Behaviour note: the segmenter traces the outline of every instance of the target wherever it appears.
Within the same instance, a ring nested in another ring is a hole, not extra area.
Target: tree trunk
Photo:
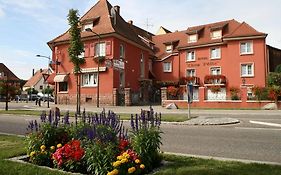
[[[79,79],[80,81],[79,76],[79,75],[77,72],[76,77],[76,85],[77,83],[76,92],[76,112],[79,116],[80,114],[80,86]]]

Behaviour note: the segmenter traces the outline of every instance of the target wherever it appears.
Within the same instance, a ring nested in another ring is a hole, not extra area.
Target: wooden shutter
[[[94,57],[95,55],[95,45],[98,43],[91,43],[89,47],[89,55],[90,57]]]
[[[89,54],[90,49],[89,51],[90,47],[90,44],[84,44],[84,57],[89,57],[90,55],[89,56],[90,52]]]
[[[106,41],[106,56],[112,55],[111,54],[112,50],[112,46],[111,41]]]

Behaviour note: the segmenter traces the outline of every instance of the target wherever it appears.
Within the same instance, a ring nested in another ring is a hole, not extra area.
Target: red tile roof
[[[111,13],[112,5],[106,0],[99,0],[93,7],[80,18],[80,22],[87,21],[99,18],[96,25],[93,27],[93,31],[99,34],[100,35],[116,33],[146,48],[148,48],[141,40],[130,26],[132,24],[128,24],[116,11],[116,25],[113,18],[112,16],[111,18]],[[47,43],[50,45],[55,43],[68,41],[70,37],[68,31]],[[81,37],[83,38],[88,37],[95,36],[95,34],[91,32],[81,32]]]
[[[8,76],[9,81],[10,80],[17,81],[21,80],[10,70],[2,63],[0,63],[0,73],[4,72],[5,76]]]
[[[224,38],[232,38],[236,37],[251,36],[262,36],[267,34],[260,32],[259,32],[253,28],[253,27],[248,24],[244,22],[240,24],[233,32],[228,35],[224,36]]]
[[[43,78],[43,74],[46,74],[47,73],[47,69],[45,69],[41,70],[36,71],[36,73],[25,83],[24,87],[30,87],[34,86]]]

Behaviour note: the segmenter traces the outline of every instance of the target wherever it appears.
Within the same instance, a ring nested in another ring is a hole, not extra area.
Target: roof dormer
[[[192,28],[188,28],[186,33],[188,36],[188,43],[193,43],[197,42],[200,37],[200,33],[203,31],[204,27],[200,26],[198,27]]]
[[[166,53],[172,53],[174,49],[177,45],[179,42],[179,40],[173,40],[175,41],[171,41],[163,43],[166,47],[165,50],[166,48]]]
[[[198,34],[191,34],[193,35],[188,35],[188,43],[194,43],[198,41]]]
[[[221,39],[223,34],[224,29],[225,29],[228,24],[229,23],[224,23],[226,24],[211,26],[210,29],[210,35],[211,39]]]
[[[83,32],[87,30],[86,29],[90,28],[88,29],[93,29],[93,27],[97,25],[99,21],[100,17],[98,17],[94,18],[88,19],[81,21],[82,26],[82,30]]]

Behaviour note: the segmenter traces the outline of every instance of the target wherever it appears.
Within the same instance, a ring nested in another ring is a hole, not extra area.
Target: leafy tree
[[[68,49],[70,60],[73,63],[74,67],[74,73],[76,77],[76,86],[77,84],[76,93],[76,111],[79,115],[80,113],[80,88],[81,70],[80,66],[85,63],[85,59],[81,57],[78,56],[84,51],[84,47],[82,42],[81,39],[79,24],[79,17],[78,10],[70,9],[69,12],[68,16],[68,20],[70,27],[69,31],[70,37],[70,45]]]
[[[25,90],[27,93],[28,94],[38,94],[38,91],[36,89],[32,88],[29,88]]]
[[[275,72],[273,72],[269,74],[267,80],[268,85],[269,89],[269,97],[273,99],[275,102],[277,106],[278,104],[278,98],[281,97],[281,73]]]
[[[43,95],[44,94],[52,94],[54,90],[53,88],[48,87],[42,90]]]
[[[11,80],[0,80],[0,96],[6,97],[5,98],[5,103],[6,101],[5,109],[7,112],[8,108],[8,104],[11,99],[15,97],[15,95],[19,94],[20,92],[20,88],[15,81]]]

